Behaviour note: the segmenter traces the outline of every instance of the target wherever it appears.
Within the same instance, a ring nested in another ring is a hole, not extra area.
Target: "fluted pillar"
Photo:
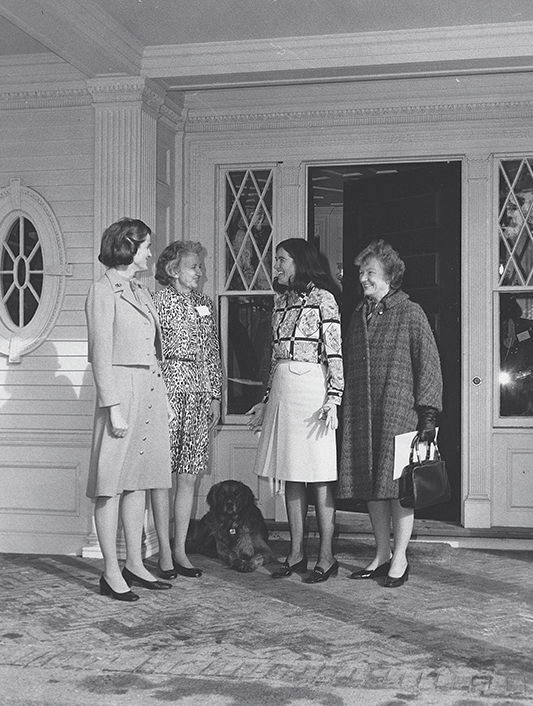
[[[102,231],[111,223],[123,216],[139,218],[148,224],[151,228],[155,228],[156,212],[156,191],[157,123],[160,109],[165,99],[165,90],[149,79],[140,77],[98,79],[88,80],[88,88],[92,96],[95,113],[95,173],[94,216],[95,248],[98,253]]]

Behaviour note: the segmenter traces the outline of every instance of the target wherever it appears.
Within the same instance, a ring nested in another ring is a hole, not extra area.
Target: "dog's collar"
[[[234,520],[229,530],[229,534],[232,535],[233,535],[237,534],[238,522],[235,520]]]

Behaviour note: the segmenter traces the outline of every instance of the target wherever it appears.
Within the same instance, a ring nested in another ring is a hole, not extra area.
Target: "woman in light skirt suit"
[[[338,573],[338,563],[333,554],[333,542],[335,510],[332,486],[337,477],[336,429],[337,425],[337,407],[341,402],[344,384],[342,359],[340,317],[338,307],[329,285],[330,280],[313,245],[302,239],[287,239],[279,244],[276,250],[275,265],[278,275],[272,320],[273,338],[270,378],[264,398],[248,412],[251,416],[250,427],[261,431],[255,466],[258,475],[285,481],[285,496],[291,539],[290,551],[282,567],[272,572],[273,579],[289,576],[294,572],[307,574],[307,560],[304,544],[304,527],[308,504],[307,483],[314,486],[320,545],[317,563],[305,580],[306,584],[322,582]]]
[[[86,303],[89,349],[89,361],[92,365],[97,395],[87,493],[88,497],[95,499],[95,525],[104,560],[104,571],[100,581],[100,593],[122,601],[135,601],[139,597],[129,589],[133,583],[156,591],[169,588],[171,584],[156,580],[143,565],[141,551],[142,535],[147,488],[169,488],[171,484],[168,423],[170,411],[158,360],[162,354],[160,327],[150,293],[134,278],[137,271],[147,270],[147,261],[150,256],[151,231],[141,220],[123,218],[106,229],[103,235],[99,260],[109,268],[101,279],[92,285]],[[119,566],[116,543],[119,513],[122,519],[127,555],[123,571]]]

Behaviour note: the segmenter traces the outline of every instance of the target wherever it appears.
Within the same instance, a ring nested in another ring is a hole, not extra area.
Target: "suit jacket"
[[[120,399],[113,372],[113,366],[150,366],[154,359],[154,355],[162,359],[161,331],[156,310],[149,292],[135,280],[137,299],[129,285],[114,268],[110,268],[103,277],[92,285],[86,300],[86,311],[89,349],[88,359],[92,366],[97,392],[98,405],[102,408],[120,403]]]

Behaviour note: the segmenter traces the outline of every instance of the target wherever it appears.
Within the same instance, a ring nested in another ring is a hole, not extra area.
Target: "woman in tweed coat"
[[[359,276],[365,298],[356,308],[349,326],[345,348],[345,373],[344,418],[341,461],[337,494],[341,498],[354,498],[366,500],[376,542],[376,556],[366,568],[351,575],[355,580],[386,576],[385,587],[399,587],[408,579],[409,569],[406,553],[413,527],[414,510],[401,507],[398,498],[398,480],[393,480],[394,436],[418,429],[421,441],[434,440],[436,416],[442,405],[442,377],[439,357],[434,337],[423,310],[400,289],[405,267],[397,252],[382,240],[371,243],[355,260],[360,269]],[[390,541],[391,518],[394,538],[394,550],[391,556]]]

